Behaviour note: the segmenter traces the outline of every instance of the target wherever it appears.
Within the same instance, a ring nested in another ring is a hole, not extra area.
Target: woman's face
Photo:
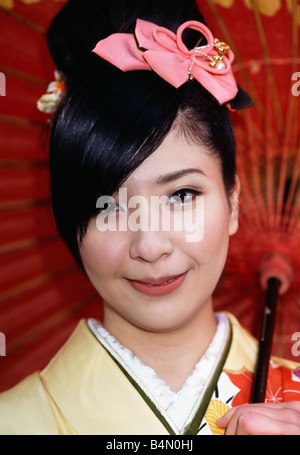
[[[121,189],[106,206],[102,200],[98,200],[98,207],[104,207],[97,217],[91,220],[80,248],[83,263],[88,276],[104,302],[104,325],[113,326],[115,320],[119,326],[123,323],[143,330],[160,332],[173,330],[190,323],[211,305],[211,296],[220,277],[226,260],[229,236],[237,230],[237,189],[231,199],[231,208],[224,188],[219,161],[207,153],[204,147],[189,143],[173,130],[159,148],[136,169],[124,183]]]

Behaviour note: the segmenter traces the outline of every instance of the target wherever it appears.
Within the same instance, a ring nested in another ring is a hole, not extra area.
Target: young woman
[[[266,403],[249,405],[251,387],[257,352],[257,344],[232,316],[214,313],[212,295],[224,267],[230,237],[238,229],[238,206],[239,184],[235,167],[235,144],[228,110],[250,106],[250,98],[236,85],[231,68],[233,54],[226,44],[216,41],[204,24],[193,0],[154,1],[83,1],[70,0],[53,22],[49,31],[49,47],[55,62],[66,83],[67,91],[54,116],[50,142],[51,191],[53,209],[58,229],[79,265],[103,298],[104,320],[102,324],[95,320],[81,321],[71,338],[44,370],[33,375],[0,397],[0,432],[6,434],[203,434],[231,434],[300,434],[300,370],[294,365],[275,358],[271,363]]]

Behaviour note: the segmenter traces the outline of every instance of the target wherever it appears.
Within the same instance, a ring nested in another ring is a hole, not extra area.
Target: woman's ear
[[[240,180],[238,176],[236,174],[236,180],[234,189],[230,197],[231,213],[230,218],[229,231],[229,235],[232,235],[236,233],[238,229],[239,221],[239,204],[240,184]]]

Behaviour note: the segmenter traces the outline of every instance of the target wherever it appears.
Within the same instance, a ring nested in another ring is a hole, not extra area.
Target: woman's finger
[[[300,402],[288,402],[286,403],[273,403],[253,404],[243,405],[232,409],[225,414],[222,418],[217,421],[218,426],[222,428],[226,428],[226,434],[288,434],[300,434]]]

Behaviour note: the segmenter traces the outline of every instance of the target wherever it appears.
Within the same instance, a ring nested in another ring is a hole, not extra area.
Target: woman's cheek
[[[89,230],[82,242],[82,246],[80,250],[83,263],[87,272],[94,275],[112,273],[117,273],[126,256],[126,252],[128,249],[128,238],[127,233],[113,232],[115,231],[100,232],[96,229]]]
[[[206,204],[204,213],[203,234],[203,238],[199,244],[204,256],[208,258],[215,258],[215,261],[219,256],[220,266],[221,268],[225,262],[228,249],[229,237],[230,214],[227,202],[221,202],[217,200],[210,203],[211,204]]]

